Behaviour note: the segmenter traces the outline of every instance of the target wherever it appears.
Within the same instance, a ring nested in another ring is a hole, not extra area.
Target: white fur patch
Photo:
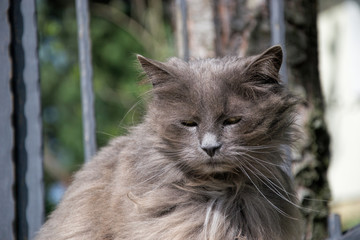
[[[217,137],[212,133],[206,133],[203,137],[201,145],[202,148],[208,148],[215,147],[220,145],[217,140]]]

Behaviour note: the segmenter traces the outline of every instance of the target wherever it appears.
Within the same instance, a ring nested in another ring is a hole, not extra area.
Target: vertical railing
[[[271,39],[271,45],[281,45],[283,52],[283,59],[282,64],[280,70],[280,74],[283,84],[287,85],[288,83],[287,69],[286,58],[285,32],[285,28],[284,5],[284,0],[270,0],[269,6],[270,14]],[[285,149],[287,160],[283,166],[286,173],[290,176],[292,176],[291,165],[291,151],[290,147],[286,147]]]
[[[43,186],[41,117],[40,102],[40,93],[37,48],[37,30],[35,8],[35,0],[13,0],[0,2],[0,41],[1,45],[0,62],[0,98],[1,102],[0,121],[0,156],[1,166],[0,171],[1,201],[0,206],[1,210],[0,239],[33,239],[35,234],[39,229],[44,219],[44,199]]]
[[[89,30],[89,15],[88,0],[76,0],[76,11],[78,27],[78,35],[79,57],[80,61],[81,81],[82,107],[83,127],[84,151],[85,161],[89,161],[95,153],[96,149],[95,127],[94,108],[94,101],[92,81],[91,49],[91,44]]]
[[[329,240],[338,240],[340,239],[342,234],[341,229],[341,227],[340,216],[336,214],[331,214],[328,218],[328,228]]]
[[[9,1],[0,1],[0,80],[0,102],[1,106],[0,115],[0,211],[1,215],[0,220],[0,238],[10,240],[14,239],[12,224],[15,218],[15,202],[13,194],[14,176],[14,168],[12,160],[12,153],[14,146],[14,132],[12,124],[12,119],[13,105],[12,101],[13,95],[11,88],[11,82],[12,68],[10,50],[10,42],[11,36],[8,18]]]
[[[15,239],[33,239],[43,223],[44,217],[44,203],[43,180],[42,134],[39,73],[38,63],[37,32],[35,0],[6,0],[0,2],[0,101],[1,105],[0,118],[0,231],[0,239],[10,240]],[[95,125],[93,103],[92,85],[91,80],[92,76],[90,46],[88,7],[86,0],[77,0],[79,35],[79,45],[81,72],[81,81],[85,144],[85,156],[88,161],[94,153],[96,148],[95,139]]]
[[[182,52],[178,54],[186,61],[188,61],[190,57],[189,44],[188,34],[187,23],[187,4],[186,0],[177,0],[176,3],[176,7],[180,9],[180,11],[179,11],[181,15],[180,17],[181,23],[178,25],[180,26],[182,31],[181,32]]]
[[[40,228],[44,219],[43,165],[42,156],[42,134],[40,92],[37,44],[37,30],[35,4],[35,0],[0,1],[0,101],[1,105],[0,118],[0,213],[0,239],[14,240],[33,239],[36,233]],[[79,35],[79,45],[81,72],[81,81],[85,147],[85,156],[88,161],[94,153],[96,148],[95,139],[95,125],[93,103],[92,84],[91,80],[92,76],[90,46],[88,7],[86,0],[77,0]]]
[[[271,44],[274,45],[279,45],[282,47],[283,51],[283,57],[284,61],[283,62],[280,70],[280,74],[282,77],[282,81],[285,85],[286,84],[288,83],[287,76],[286,55],[285,38],[285,29],[284,8],[284,0],[270,0],[270,15],[271,37]]]
[[[359,240],[360,238],[360,224],[350,229],[343,234],[341,227],[341,222],[340,215],[333,213],[329,215],[328,220],[328,236],[327,240]]]

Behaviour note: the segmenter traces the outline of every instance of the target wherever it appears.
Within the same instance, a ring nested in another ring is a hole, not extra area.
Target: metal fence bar
[[[282,81],[285,85],[286,84],[288,83],[287,74],[286,58],[285,37],[285,29],[284,8],[284,0],[270,0],[270,14],[271,36],[271,44],[274,45],[279,45],[282,47],[284,56],[283,57],[284,61],[283,62],[280,70],[280,74],[282,77]]]
[[[281,77],[282,82],[286,85],[288,84],[287,69],[286,58],[285,35],[285,29],[284,6],[284,0],[270,0],[270,15],[271,37],[271,45],[281,45],[283,52],[283,61],[279,73]],[[292,177],[291,164],[291,151],[290,147],[286,147],[284,150],[287,156],[287,160],[283,166],[284,169],[287,174]]]
[[[37,30],[35,4],[35,0],[11,0],[10,16],[12,37],[11,51],[13,66],[13,75],[14,113],[13,117],[15,132],[15,141],[14,156],[16,179],[16,239],[32,239],[43,223],[44,215],[43,168],[42,153],[42,130],[39,74],[37,48]]]
[[[330,237],[329,240],[336,240],[340,239],[342,234],[341,229],[341,225],[340,216],[337,214],[331,214],[328,218],[328,232]]]
[[[83,129],[84,143],[84,149],[85,161],[89,161],[96,151],[95,125],[94,108],[94,101],[92,81],[92,74],[93,76],[91,61],[91,46],[89,30],[89,17],[88,0],[76,0],[76,11],[78,27],[78,36],[79,56],[80,60],[81,82],[82,104]]]
[[[328,220],[328,232],[329,238],[326,240],[359,240],[360,238],[360,224],[350,229],[345,233],[343,235],[341,228],[341,220],[339,215],[333,213],[329,215]]]
[[[188,61],[190,57],[189,42],[188,36],[187,21],[187,1],[185,0],[178,0],[177,3],[178,7],[180,8],[181,14],[181,18],[182,34],[183,52],[182,54],[185,61]]]
[[[11,75],[10,39],[10,26],[8,20],[9,1],[0,1],[0,71],[0,101],[1,105],[0,118],[0,184],[0,211],[1,215],[0,220],[0,238],[3,239],[14,240],[13,229],[13,224],[15,217],[15,203],[13,195],[14,175],[14,168],[12,160],[12,152],[14,145],[13,140],[12,113],[13,110],[11,84],[10,85]]]

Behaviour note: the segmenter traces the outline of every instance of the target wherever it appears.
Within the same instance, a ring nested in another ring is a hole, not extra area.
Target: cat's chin
[[[201,179],[202,180],[209,181],[213,183],[216,181],[219,183],[225,183],[223,182],[232,183],[236,182],[236,184],[243,182],[243,175],[239,174],[239,170],[233,166],[232,166],[227,163],[221,162],[213,163],[215,162],[210,162],[203,165],[190,173],[190,178],[194,178],[197,180]]]
[[[231,172],[233,168],[227,162],[216,159],[210,158],[202,165],[202,171],[207,174],[211,174],[222,173]]]

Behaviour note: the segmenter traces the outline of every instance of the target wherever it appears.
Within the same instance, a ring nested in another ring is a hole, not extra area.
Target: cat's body
[[[297,100],[278,83],[278,70],[281,64],[281,47],[273,47],[261,55],[248,58],[229,57],[225,59],[195,60],[187,64],[175,58],[164,64],[140,57],[138,58],[154,87],[153,96],[143,123],[133,128],[127,136],[115,139],[78,173],[59,206],[41,230],[37,240],[49,239],[168,240],[216,240],[229,239],[255,240],[300,239],[301,223],[290,179],[282,170],[284,146],[292,139],[293,110]]]

